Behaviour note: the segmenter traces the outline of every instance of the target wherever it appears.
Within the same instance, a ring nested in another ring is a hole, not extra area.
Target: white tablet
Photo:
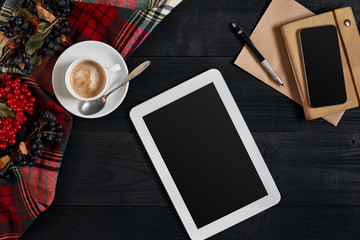
[[[143,143],[191,239],[195,240],[207,238],[260,212],[278,203],[280,199],[280,194],[260,153],[234,100],[219,70],[211,69],[133,108],[130,112],[130,116]]]

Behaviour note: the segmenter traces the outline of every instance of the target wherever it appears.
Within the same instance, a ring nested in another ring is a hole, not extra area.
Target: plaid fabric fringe
[[[57,178],[60,168],[63,155],[69,138],[72,125],[72,116],[46,94],[53,95],[51,80],[52,69],[59,55],[68,47],[74,43],[86,40],[95,40],[104,42],[114,47],[126,59],[131,55],[157,25],[182,0],[86,0],[86,2],[80,1],[74,2],[74,6],[68,20],[72,29],[68,41],[62,44],[55,57],[43,57],[43,63],[35,68],[28,81],[36,98],[39,110],[48,109],[54,113],[64,129],[63,142],[53,147],[47,147],[40,158],[33,167],[11,167],[12,177],[6,184],[0,184],[0,239],[18,239],[41,212],[47,209],[51,204],[54,198]],[[16,8],[18,0],[6,0],[1,9],[2,16],[9,15],[11,8]],[[0,71],[21,74],[20,70],[15,67],[2,65]],[[36,83],[32,79],[36,79]]]

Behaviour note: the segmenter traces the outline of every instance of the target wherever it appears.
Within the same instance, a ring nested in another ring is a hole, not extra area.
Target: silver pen
[[[249,37],[243,30],[240,26],[238,26],[234,23],[232,23],[232,25],[238,35],[240,36],[257,58],[261,64],[264,68],[269,74],[273,79],[275,81],[282,86],[284,86],[284,85],[277,73],[275,71],[267,61],[256,48],[253,43]]]

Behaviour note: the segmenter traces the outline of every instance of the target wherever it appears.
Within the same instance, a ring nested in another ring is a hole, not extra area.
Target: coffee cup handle
[[[121,68],[120,64],[116,64],[112,66],[107,68],[108,73],[113,73],[114,72],[122,70],[121,69]]]

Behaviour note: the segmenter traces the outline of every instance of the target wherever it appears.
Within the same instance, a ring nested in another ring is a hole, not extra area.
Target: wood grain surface
[[[73,129],[60,172],[55,200],[52,206],[38,218],[21,239],[25,240],[104,239],[149,240],[178,240],[189,239],[151,163],[129,118],[129,112],[132,107],[190,78],[211,68],[220,69],[245,119],[282,195],[282,200],[278,205],[235,226],[211,238],[215,240],[235,239],[264,240],[295,239],[360,240],[360,109],[356,108],[346,112],[338,127],[333,127],[322,119],[306,121],[301,107],[234,65],[233,61],[243,46],[229,27],[229,23],[236,22],[250,33],[270,2],[269,0],[236,0],[218,1],[184,0],[153,32],[134,54],[127,60],[128,68],[132,69],[145,60],[150,60],[152,64],[144,73],[131,83],[126,99],[118,109],[106,117],[90,120],[75,117]],[[352,6],[358,25],[360,20],[360,0],[298,0],[316,14],[344,6]]]

